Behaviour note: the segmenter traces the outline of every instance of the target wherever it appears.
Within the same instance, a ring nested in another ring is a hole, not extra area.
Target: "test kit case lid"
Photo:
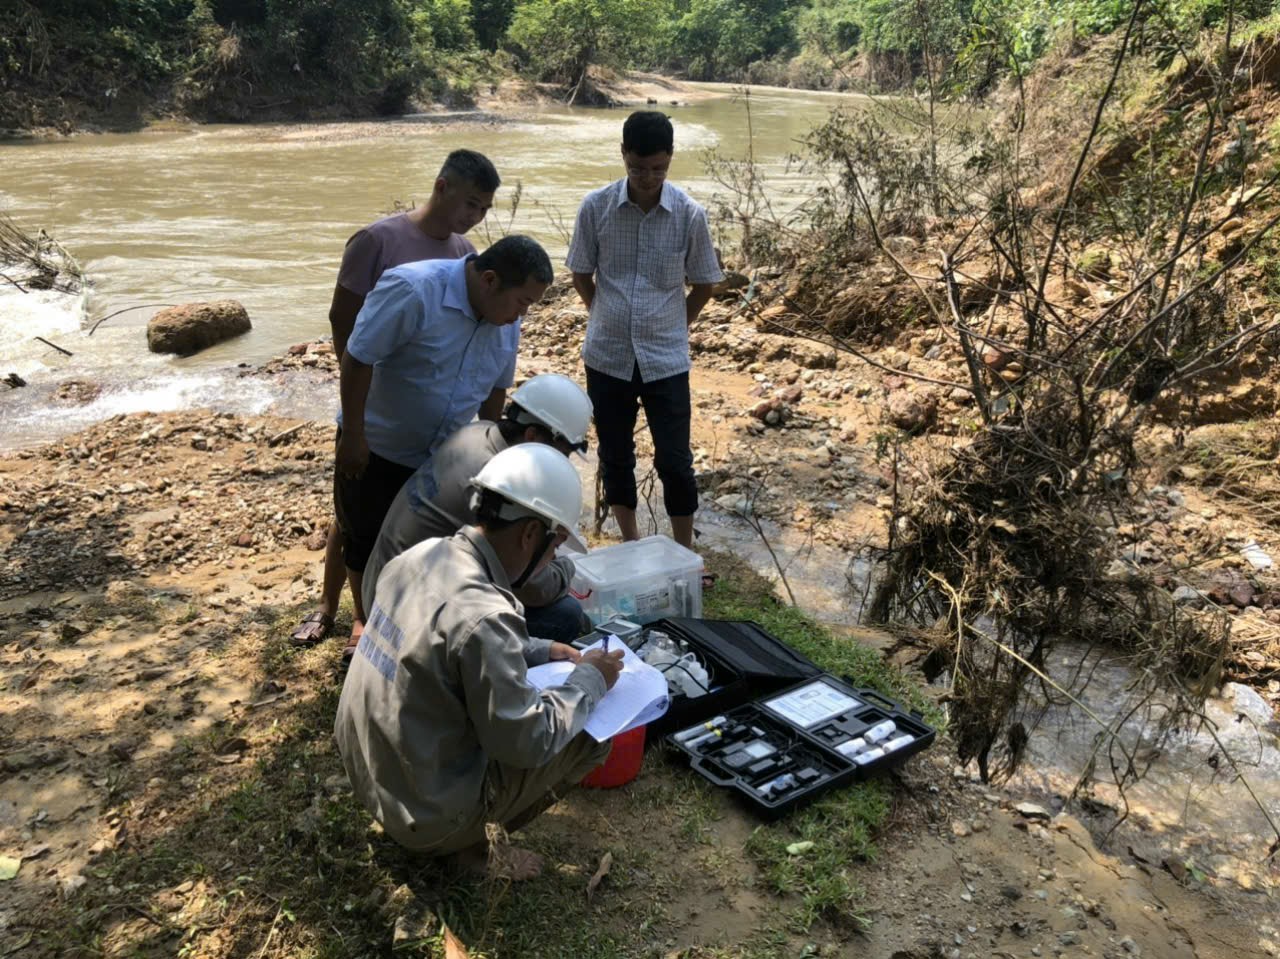
[[[712,620],[672,617],[649,625],[653,628],[668,628],[700,650],[710,652],[733,668],[754,687],[763,686],[765,690],[791,685],[796,681],[821,674],[822,670],[804,656],[775,637],[754,622],[746,621]]]
[[[713,678],[713,689],[707,694],[696,698],[674,697],[666,715],[650,724],[648,743],[656,742],[668,733],[695,721],[708,719],[743,702],[821,674],[816,665],[753,622],[672,617],[650,623],[646,628],[664,631],[686,642],[705,663]]]

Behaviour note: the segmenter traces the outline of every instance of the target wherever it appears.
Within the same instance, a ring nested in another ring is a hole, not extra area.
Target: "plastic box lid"
[[[580,577],[594,588],[601,588],[629,582],[636,582],[657,576],[677,576],[701,570],[703,563],[700,556],[663,535],[655,535],[594,550],[587,555],[574,557],[575,579]]]

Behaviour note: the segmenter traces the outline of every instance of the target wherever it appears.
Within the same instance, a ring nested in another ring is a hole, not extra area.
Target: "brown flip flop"
[[[297,647],[306,647],[319,642],[328,636],[335,624],[334,618],[318,611],[314,611],[302,620],[298,627],[293,632],[290,638],[291,644]]]

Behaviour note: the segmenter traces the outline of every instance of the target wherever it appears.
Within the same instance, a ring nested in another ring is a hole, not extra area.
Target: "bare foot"
[[[360,620],[354,620],[351,633],[343,650],[342,656],[344,660],[350,660],[355,654],[362,636],[364,625]]]

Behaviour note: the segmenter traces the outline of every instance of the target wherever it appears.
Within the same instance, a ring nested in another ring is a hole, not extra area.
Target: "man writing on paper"
[[[529,637],[521,605],[512,592],[549,563],[561,542],[580,545],[575,532],[582,505],[578,474],[564,455],[546,444],[525,443],[501,451],[474,477],[476,523],[447,538],[428,539],[389,561],[379,578],[377,596],[342,692],[335,723],[335,737],[355,793],[392,838],[407,847],[433,855],[455,855],[464,864],[513,881],[537,876],[543,863],[535,854],[504,845],[487,848],[485,825],[491,821],[515,831],[556,800],[556,788],[573,784],[607,757],[611,743],[598,743],[582,731],[589,713],[619,678],[622,652],[580,654],[570,646]],[[577,664],[562,684],[539,691],[527,682],[527,668],[551,660],[571,660]]]

